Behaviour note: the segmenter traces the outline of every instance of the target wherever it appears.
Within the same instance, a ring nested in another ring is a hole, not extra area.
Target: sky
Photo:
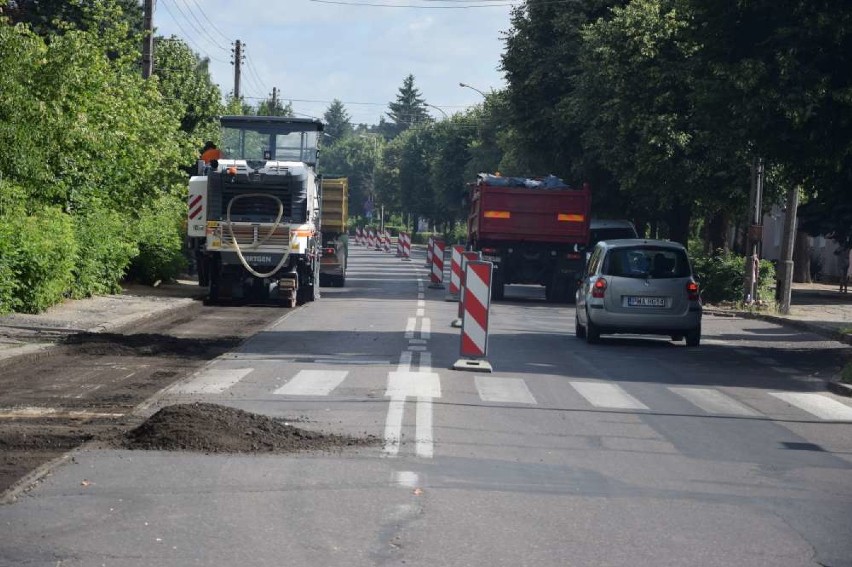
[[[511,6],[521,4],[520,0],[155,0],[154,24],[157,35],[180,37],[202,56],[210,58],[212,78],[225,94],[234,90],[234,76],[231,51],[235,39],[245,43],[241,85],[242,96],[251,104],[268,97],[276,86],[283,101],[290,101],[297,116],[321,117],[334,98],[343,101],[353,123],[377,124],[390,102],[394,100],[406,76],[413,73],[416,85],[426,102],[451,115],[481,102],[484,97],[473,89],[459,86],[460,81],[484,92],[506,85],[499,67],[503,46],[502,35],[509,30]],[[437,120],[443,116],[439,109],[428,108]]]

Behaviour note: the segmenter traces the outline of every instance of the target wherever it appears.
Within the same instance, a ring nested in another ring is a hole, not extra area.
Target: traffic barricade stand
[[[432,250],[431,275],[430,273],[431,282],[428,287],[431,289],[444,289],[443,280],[445,243],[441,240],[435,239],[433,243]]]
[[[404,232],[397,232],[396,251],[396,257],[403,257],[403,252]]]
[[[411,261],[410,254],[411,256],[411,235],[406,232],[402,233],[403,237],[403,261]]]
[[[372,229],[368,229],[368,239],[367,244],[369,248],[374,248],[375,244],[375,234],[373,230]]]
[[[433,248],[434,241],[434,237],[430,236],[427,241],[426,254],[426,262],[425,267],[431,270],[432,266]]]
[[[459,298],[457,318],[451,322],[451,327],[458,328],[462,327],[464,293],[465,291],[465,274],[467,263],[470,261],[476,261],[481,260],[481,252],[477,251],[464,251],[462,254],[460,271],[461,270]]]
[[[363,232],[361,227],[356,227],[355,241],[356,245],[363,245]]]
[[[493,263],[479,260],[467,262],[465,273],[465,291],[462,303],[464,309],[460,345],[460,359],[453,365],[453,369],[460,370],[483,372],[493,372],[492,365],[486,360],[488,341],[488,331],[490,300],[490,290],[492,279]]]
[[[461,272],[461,264],[462,254],[464,251],[464,246],[460,245],[453,245],[451,248],[451,265],[449,285],[448,295],[445,297],[445,301],[458,301],[459,299]]]
[[[383,236],[382,231],[379,230],[375,232],[375,242],[374,246],[376,251],[382,251],[383,249]]]

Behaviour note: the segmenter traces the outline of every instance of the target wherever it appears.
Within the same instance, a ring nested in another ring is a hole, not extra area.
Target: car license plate
[[[631,307],[666,307],[666,298],[664,297],[629,296],[627,298],[627,305]]]

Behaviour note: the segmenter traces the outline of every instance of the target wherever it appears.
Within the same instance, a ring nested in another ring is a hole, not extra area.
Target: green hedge
[[[150,207],[142,211],[137,226],[137,233],[139,254],[132,260],[128,273],[129,279],[150,285],[160,281],[170,281],[176,279],[187,264],[183,251],[184,242],[182,224],[185,218],[186,207],[182,200],[170,195],[163,195]]]
[[[76,279],[73,292],[75,298],[86,297],[97,294],[116,293],[120,291],[120,283],[131,260],[139,251],[131,227],[133,221],[123,218],[118,212],[101,209],[96,209],[90,212],[78,214],[75,218],[76,236],[79,245],[75,269]]]
[[[727,301],[734,302],[743,301],[743,282],[745,266],[745,257],[731,252],[719,251],[711,256],[693,256],[693,269],[700,279],[701,296],[703,301],[707,303],[717,303]],[[758,298],[765,301],[774,301],[775,271],[773,264],[766,260],[761,260],[759,271]]]
[[[16,311],[30,313],[37,313],[69,296],[74,280],[74,268],[77,249],[72,218],[56,207],[46,207],[31,215],[15,214],[0,217],[3,238],[0,248],[0,312]]]

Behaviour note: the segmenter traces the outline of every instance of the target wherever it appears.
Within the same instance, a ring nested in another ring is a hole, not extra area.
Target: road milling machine
[[[188,236],[195,255],[200,285],[209,286],[208,302],[273,302],[291,307],[318,299],[321,238],[319,233],[320,199],[317,169],[322,123],[315,119],[269,116],[222,116],[221,120],[222,136],[219,159],[199,163],[199,174],[191,178],[189,183]]]

